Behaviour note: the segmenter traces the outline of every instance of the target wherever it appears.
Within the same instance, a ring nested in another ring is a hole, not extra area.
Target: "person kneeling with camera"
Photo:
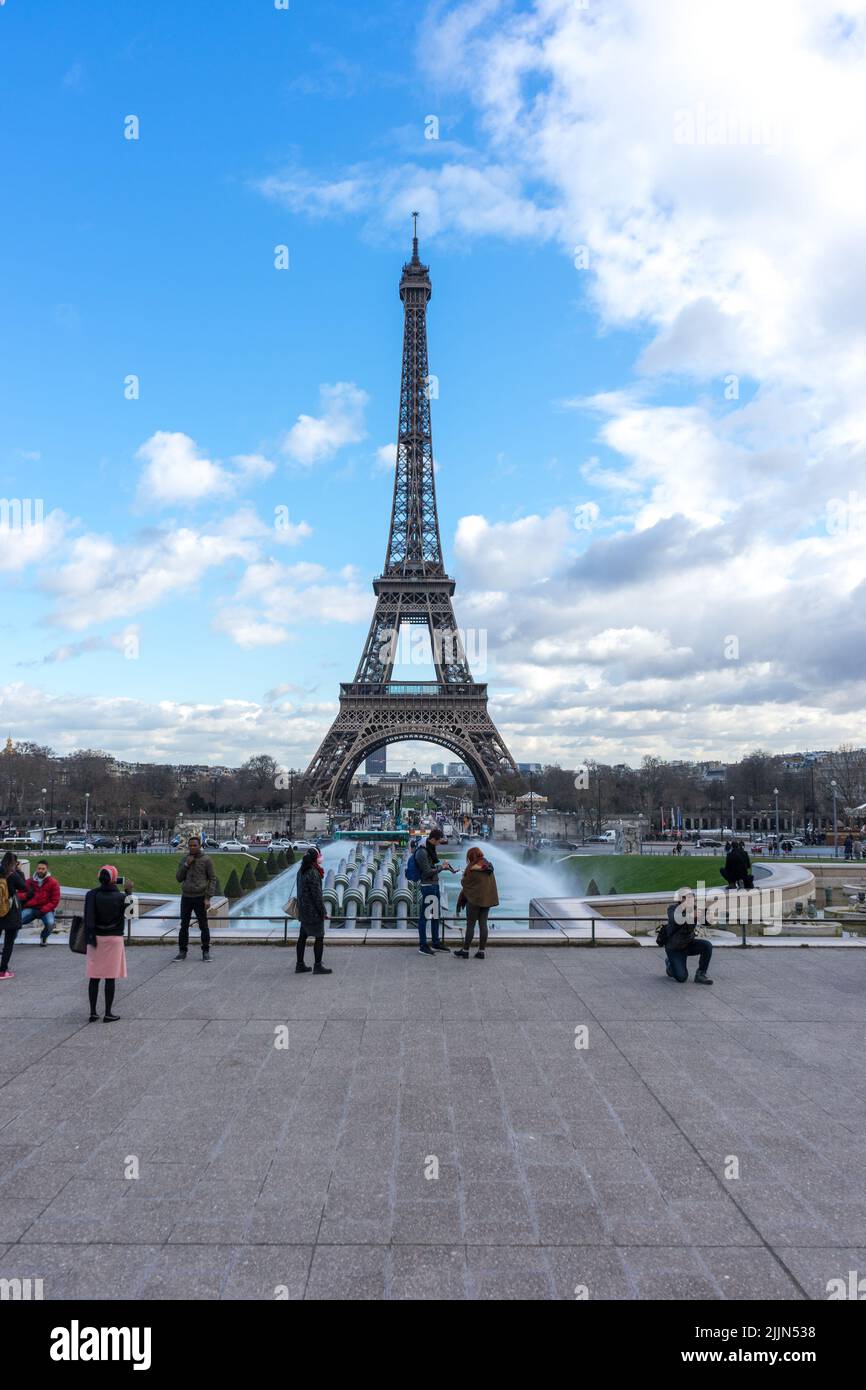
[[[696,938],[697,908],[695,894],[689,890],[680,890],[677,896],[678,901],[667,907],[667,926],[664,939],[667,962],[666,969],[667,976],[683,984],[688,980],[687,957],[697,955],[699,959],[694,982],[709,985],[714,982],[706,974],[713,951],[712,943],[705,938]]]

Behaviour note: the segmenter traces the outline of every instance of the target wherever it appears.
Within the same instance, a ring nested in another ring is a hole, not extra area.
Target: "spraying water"
[[[535,897],[574,896],[579,890],[576,880],[554,862],[522,862],[523,847],[506,848],[503,844],[477,840],[470,843],[478,845],[494,867],[500,901],[499,907],[491,911],[491,920],[495,922],[497,916],[524,919],[502,923],[502,928],[509,931],[526,929],[530,900]],[[301,855],[296,864],[245,897],[229,911],[233,925],[241,925],[246,918],[271,917],[282,922],[284,903],[295,894],[295,882]],[[447,845],[445,849],[457,871],[457,875],[441,874],[442,911],[450,917],[454,914],[469,843]],[[321,851],[326,878],[329,870],[336,870],[353,849],[352,842],[335,841],[324,846]],[[265,929],[267,923],[250,921],[250,927]],[[358,845],[359,855],[366,846]]]
[[[298,852],[295,864],[246,896],[229,911],[233,922],[243,918],[272,916],[282,920],[284,904],[295,894],[295,884],[302,854]],[[329,868],[336,869],[340,861],[345,858],[351,846],[337,841],[322,847],[321,854],[326,873]],[[265,922],[250,924],[262,928],[267,927]]]
[[[537,862],[522,863],[523,848],[510,849],[499,843],[494,844],[472,841],[481,848],[494,868],[501,906],[491,910],[491,917],[527,916],[531,898],[539,897],[575,896],[575,879],[569,878],[555,863]],[[453,861],[461,873],[460,862],[465,862],[466,851],[471,845],[460,845],[461,855]],[[505,930],[519,930],[526,922],[502,923]],[[458,888],[450,901],[455,904]]]

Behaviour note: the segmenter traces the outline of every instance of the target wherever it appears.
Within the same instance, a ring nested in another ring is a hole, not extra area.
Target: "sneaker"
[[[42,939],[41,938],[39,943],[40,947],[47,947],[47,941]]]
[[[98,1017],[99,1017],[97,1013],[92,1013],[89,1018],[89,1022],[98,1021]]]
[[[713,981],[702,971],[698,971],[694,978],[695,983],[699,983],[708,985],[712,985]]]
[[[311,971],[311,967],[303,963],[296,963],[295,969],[295,973],[308,973]]]
[[[429,956],[432,956],[434,953],[433,949],[429,946],[424,946],[419,947],[419,953]]]
[[[204,950],[202,954],[202,958],[203,962],[210,962],[211,958],[209,950]]]
[[[450,949],[445,944],[440,942],[441,943],[433,943],[432,949],[435,951],[450,953]]]
[[[333,973],[333,970],[317,963],[313,968],[313,973],[319,975],[329,975]]]
[[[179,951],[173,959],[176,961],[184,961],[187,957],[187,953],[184,951]]]
[[[469,959],[469,952],[462,948],[461,948],[453,952],[454,959],[455,958]]]
[[[9,970],[0,973],[0,979],[10,979],[15,978],[14,972],[12,972]]]
[[[485,950],[479,949],[475,954],[475,959],[485,959]]]
[[[108,1023],[119,1020],[119,1016],[113,1013],[109,1013],[104,1014],[103,1021],[104,1023]]]
[[[674,979],[676,978],[672,969],[669,963],[666,967],[666,974],[668,978]]]

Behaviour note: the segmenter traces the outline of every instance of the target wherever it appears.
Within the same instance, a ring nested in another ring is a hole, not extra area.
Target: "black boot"
[[[297,961],[295,968],[295,973],[309,973],[312,968],[308,966],[301,961]]]
[[[320,975],[329,975],[334,972],[320,963],[316,963],[313,969],[313,973]]]

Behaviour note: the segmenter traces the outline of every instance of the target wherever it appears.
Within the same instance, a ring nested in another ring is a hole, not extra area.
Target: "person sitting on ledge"
[[[697,914],[695,894],[689,889],[680,889],[677,894],[677,901],[667,907],[668,926],[664,941],[667,962],[666,971],[668,977],[684,984],[688,979],[687,957],[694,955],[699,957],[695,983],[711,985],[713,981],[706,974],[713,951],[712,943],[704,938],[696,939]]]

